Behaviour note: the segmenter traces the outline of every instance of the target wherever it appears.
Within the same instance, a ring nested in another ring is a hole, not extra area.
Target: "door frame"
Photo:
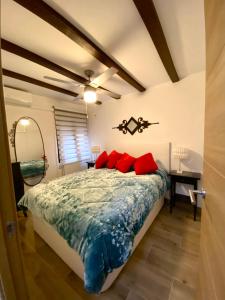
[[[1,56],[0,58],[0,146],[1,144],[0,151],[0,291],[6,299],[14,300],[15,299],[24,300],[28,299],[28,295],[24,269],[22,255],[17,218],[15,199],[13,184],[9,146],[4,99],[3,90]]]

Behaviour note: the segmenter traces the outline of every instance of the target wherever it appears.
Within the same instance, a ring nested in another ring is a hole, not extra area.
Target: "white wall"
[[[101,145],[101,149],[113,149],[121,148],[121,144],[132,148],[139,144],[151,143],[172,142],[172,147],[178,145],[188,148],[190,153],[189,159],[183,165],[184,170],[202,171],[203,163],[203,138],[204,126],[205,72],[200,72],[189,76],[177,83],[167,83],[149,89],[145,92],[132,94],[125,96],[120,101],[112,100],[103,103],[101,106],[92,106],[89,110],[89,132],[91,145]],[[133,136],[128,133],[124,134],[116,129],[114,131],[111,127],[118,126],[124,119],[128,120],[132,116],[135,118],[142,117],[150,122],[158,122],[161,124],[152,126],[140,133],[135,133]],[[171,164],[173,169],[177,167],[177,161],[172,159]],[[146,152],[150,150],[146,149]]]
[[[6,105],[6,112],[8,131],[12,128],[12,124],[20,118],[24,116],[28,116],[32,118],[37,122],[40,127],[43,136],[45,151],[48,160],[49,166],[46,176],[46,180],[52,179],[62,175],[62,169],[59,168],[57,157],[57,149],[54,117],[52,108],[53,104],[55,107],[82,112],[84,112],[84,106],[76,104],[66,101],[34,95],[33,96],[33,102],[31,107],[25,107],[10,105]],[[84,166],[77,163],[65,165],[65,174],[70,173],[82,169]],[[15,162],[14,150],[10,143],[10,148],[11,160]]]

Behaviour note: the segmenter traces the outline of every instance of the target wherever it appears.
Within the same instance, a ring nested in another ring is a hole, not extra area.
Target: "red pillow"
[[[121,158],[123,154],[118,152],[114,150],[115,151],[112,151],[108,157],[107,168],[111,169],[115,168],[117,161]]]
[[[134,163],[135,162],[135,158],[126,153],[124,153],[120,159],[120,160],[117,161],[116,165],[116,169],[119,170],[119,171],[124,173],[128,172]]]
[[[158,168],[158,167],[151,153],[148,153],[136,159],[134,166],[135,173],[138,175],[142,175],[155,172]]]
[[[98,157],[95,164],[95,168],[97,169],[105,167],[106,164],[108,160],[108,155],[106,151],[105,151],[101,153]]]

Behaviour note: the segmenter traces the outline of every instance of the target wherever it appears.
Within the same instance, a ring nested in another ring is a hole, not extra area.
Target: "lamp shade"
[[[98,145],[94,146],[91,147],[91,152],[94,153],[100,153],[100,146]]]
[[[100,146],[98,145],[93,146],[91,148],[92,158],[94,162],[95,162],[97,158],[99,153],[100,153]]]
[[[172,152],[172,153],[175,159],[176,158],[182,160],[187,158],[188,156],[188,150],[186,148],[182,147],[175,147]]]

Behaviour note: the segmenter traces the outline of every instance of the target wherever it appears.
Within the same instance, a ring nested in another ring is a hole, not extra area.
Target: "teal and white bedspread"
[[[95,293],[100,292],[106,278],[108,274],[125,263],[131,254],[134,238],[141,228],[156,200],[162,197],[168,189],[168,178],[166,172],[160,168],[155,174],[147,175],[137,175],[133,172],[124,174],[116,170],[106,169],[91,169],[86,170],[68,175],[52,181],[46,184],[41,183],[27,191],[19,203],[29,209],[34,214],[42,218],[54,227],[61,236],[68,242],[69,246],[75,249],[79,254],[83,260],[85,273],[84,276],[85,287],[88,292]]]
[[[36,176],[41,175],[43,175],[45,172],[45,162],[42,158],[42,160],[32,160],[28,161],[20,162],[20,167],[23,178],[27,178]]]

